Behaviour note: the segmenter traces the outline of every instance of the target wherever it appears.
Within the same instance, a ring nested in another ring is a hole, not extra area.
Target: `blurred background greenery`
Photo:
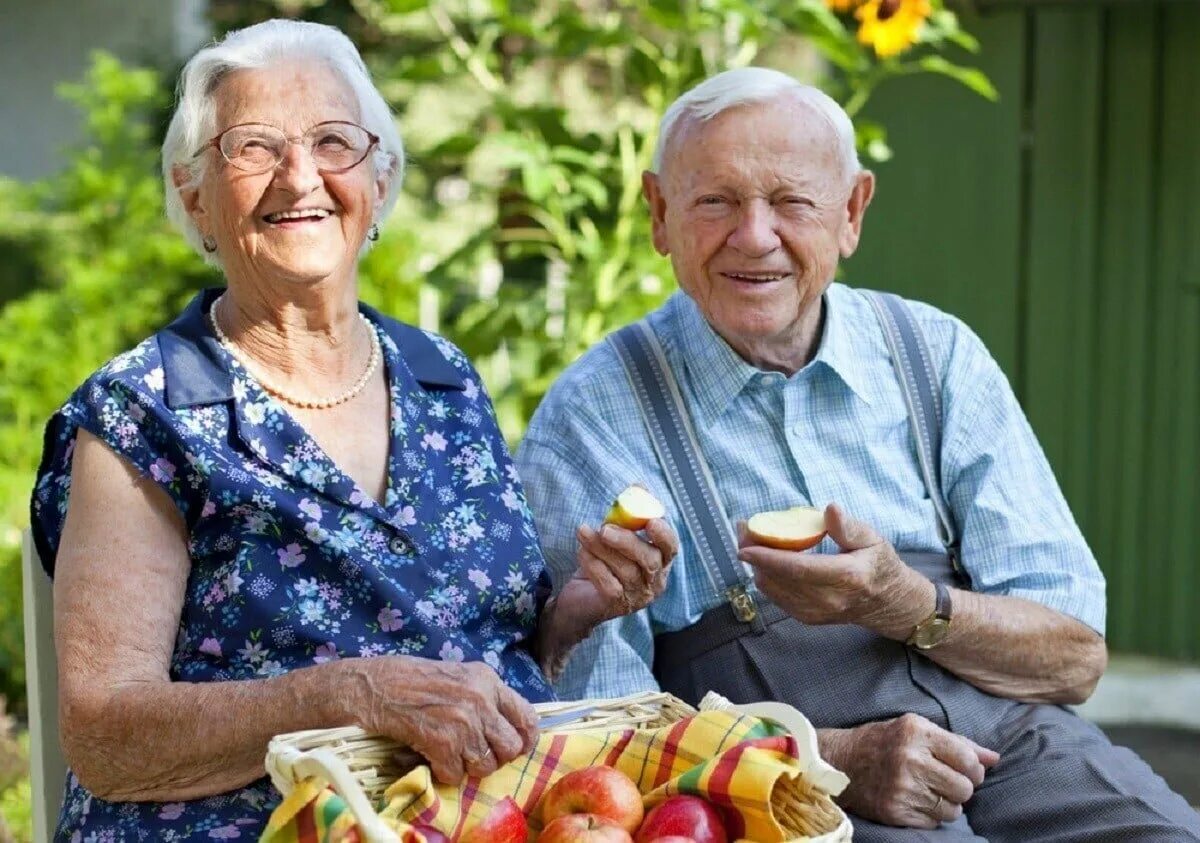
[[[299,17],[339,25],[358,45],[397,115],[410,157],[403,198],[362,268],[362,298],[395,316],[447,334],[480,366],[512,444],[553,378],[588,346],[657,305],[673,288],[669,265],[652,251],[639,190],[664,106],[697,81],[719,70],[753,63],[781,68],[832,93],[855,117],[863,160],[880,168],[882,188],[862,254],[849,265],[850,280],[932,299],[976,325],[1010,375],[1110,580],[1114,647],[1184,660],[1200,657],[1195,624],[1197,527],[1197,386],[1185,383],[1197,364],[1197,225],[1189,200],[1200,187],[1194,80],[1200,16],[1194,3],[1080,4],[1058,10],[1020,0],[977,0],[995,14],[956,13],[937,0],[210,0],[202,5],[212,35],[271,17]],[[167,54],[132,66],[98,52],[85,77],[60,89],[84,117],[85,137],[59,171],[34,181],[0,180],[0,665],[0,693],[19,720],[24,714],[19,548],[44,422],[74,387],[102,362],[164,325],[200,286],[222,283],[164,222],[157,155],[179,59]],[[28,783],[0,766],[0,810],[20,840],[28,827]],[[23,740],[0,719],[0,756],[20,756]],[[1168,607],[1159,623],[1147,607]]]

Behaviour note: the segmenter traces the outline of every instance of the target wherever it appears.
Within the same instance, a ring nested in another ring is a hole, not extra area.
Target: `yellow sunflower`
[[[873,47],[879,58],[887,58],[899,54],[913,45],[916,41],[919,30],[932,11],[929,0],[869,0],[854,13],[860,22],[858,41]]]

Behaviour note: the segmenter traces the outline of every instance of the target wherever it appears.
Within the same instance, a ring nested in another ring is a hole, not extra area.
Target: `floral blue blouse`
[[[173,324],[108,364],[84,383],[49,422],[31,509],[36,543],[51,576],[67,507],[73,446],[80,425],[99,438],[169,494],[187,523],[191,568],[170,671],[174,681],[205,682],[266,677],[342,657],[406,654],[450,661],[483,660],[531,702],[554,696],[528,649],[549,582],[526,500],[481,381],[461,352],[443,339],[362,308],[380,335],[391,396],[389,476],[383,505],[362,492],[289,414],[214,340],[204,315],[220,290],[200,293]],[[186,803],[111,803],[92,796],[70,775],[56,840],[77,841],[257,839],[280,795],[264,779],[238,791]]]

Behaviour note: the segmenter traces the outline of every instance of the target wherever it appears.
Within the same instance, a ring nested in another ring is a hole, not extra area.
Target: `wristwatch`
[[[935,609],[931,615],[916,625],[906,642],[907,646],[912,646],[920,650],[929,650],[943,642],[950,630],[952,605],[949,589],[943,583],[935,581]]]

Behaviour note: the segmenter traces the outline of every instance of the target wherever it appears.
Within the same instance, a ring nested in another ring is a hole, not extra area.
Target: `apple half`
[[[665,517],[665,509],[662,503],[644,487],[637,485],[630,485],[618,495],[605,518],[605,522],[634,531],[643,529],[652,519]]]
[[[762,512],[751,517],[747,524],[748,533],[758,544],[777,549],[799,551],[808,549],[819,543],[825,536],[827,531],[823,509],[798,506],[785,510]]]

